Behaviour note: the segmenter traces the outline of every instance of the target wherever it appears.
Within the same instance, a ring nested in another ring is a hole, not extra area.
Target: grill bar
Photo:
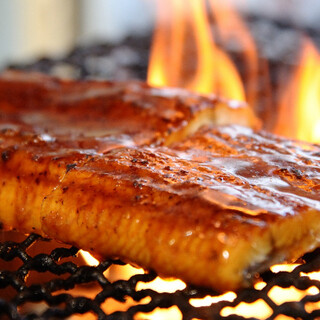
[[[86,314],[93,313],[99,319],[121,319],[125,320],[136,319],[139,312],[147,313],[159,307],[165,309],[175,306],[181,311],[184,320],[195,318],[200,319],[258,319],[253,317],[248,318],[234,314],[222,317],[221,312],[225,307],[235,307],[243,303],[252,303],[262,299],[272,310],[272,315],[267,319],[274,319],[279,315],[284,315],[295,318],[308,319],[314,319],[320,316],[320,311],[319,307],[307,313],[306,306],[311,303],[320,302],[320,282],[301,274],[320,271],[320,249],[304,256],[301,260],[302,264],[290,272],[276,272],[269,271],[261,275],[261,279],[267,284],[260,290],[252,288],[239,291],[236,298],[231,302],[222,300],[207,307],[194,307],[190,302],[190,298],[202,298],[208,295],[217,297],[217,293],[207,289],[188,286],[183,290],[179,290],[173,293],[160,293],[150,289],[136,290],[137,282],[143,282],[147,283],[155,279],[157,275],[153,272],[134,275],[128,280],[119,280],[112,282],[105,276],[105,272],[112,266],[125,264],[119,260],[107,260],[102,262],[96,267],[84,265],[79,265],[72,260],[80,251],[74,247],[67,248],[63,247],[56,248],[48,254],[42,253],[31,256],[28,252],[32,246],[42,246],[44,241],[48,241],[33,233],[21,242],[8,241],[0,243],[0,261],[11,261],[17,258],[22,261],[22,265],[13,271],[5,270],[0,271],[0,289],[12,288],[15,293],[11,299],[0,298],[0,316],[6,315],[11,319],[49,319],[66,318],[76,314]],[[297,301],[285,302],[279,305],[270,298],[270,291],[276,286],[284,289],[291,287],[304,291],[313,288],[318,288],[317,293],[305,295],[302,299]],[[106,299],[112,298],[123,303],[128,300],[130,296],[136,303],[125,311],[121,309],[109,313],[104,310]],[[84,294],[79,296],[70,290],[84,285],[90,285],[87,290],[94,286],[98,289],[97,293],[92,299]],[[37,283],[28,284],[28,276],[31,272],[44,273],[50,273],[50,279]],[[31,302],[35,310],[39,304],[39,311],[26,312],[24,306]],[[148,297],[150,301],[146,303],[142,300]]]

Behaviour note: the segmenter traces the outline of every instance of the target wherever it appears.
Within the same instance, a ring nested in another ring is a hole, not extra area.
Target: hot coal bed
[[[257,301],[264,301],[271,311],[267,319],[274,319],[281,314],[296,319],[315,319],[320,317],[320,309],[308,310],[308,305],[320,302],[320,282],[309,278],[304,274],[320,271],[320,253],[319,249],[304,256],[298,261],[300,265],[290,272],[282,271],[277,273],[270,270],[260,275],[261,280],[267,284],[261,289],[251,288],[238,291],[233,301],[220,301],[205,307],[195,307],[190,303],[190,299],[203,298],[208,295],[213,297],[220,295],[212,290],[187,285],[185,289],[170,293],[162,293],[149,289],[137,290],[137,282],[148,283],[158,276],[152,271],[142,274],[137,274],[128,279],[109,280],[105,272],[116,265],[125,265],[119,260],[105,260],[96,267],[80,264],[76,257],[79,250],[73,247],[60,246],[56,243],[50,252],[30,253],[35,248],[41,250],[48,241],[35,234],[25,237],[20,241],[3,241],[0,245],[0,258],[1,266],[10,265],[0,271],[0,286],[2,294],[0,300],[0,317],[6,319],[64,319],[77,314],[94,315],[99,319],[144,319],[139,313],[148,313],[157,308],[166,309],[176,306],[180,310],[183,320],[194,319],[257,319],[259,315],[246,317],[233,314],[223,316],[221,312],[226,307],[236,307],[243,303],[251,304]],[[146,79],[148,59],[151,37],[130,37],[118,45],[103,44],[78,47],[64,58],[58,59],[43,58],[29,65],[13,65],[9,68],[39,71],[54,75],[60,75],[78,79],[97,77],[114,80]],[[274,57],[268,56],[268,44],[261,41],[260,59],[269,59],[272,89],[276,92],[279,78],[279,70],[289,71],[293,66],[290,46],[276,49],[280,52]],[[263,29],[270,39],[274,35],[294,41],[293,34],[299,37],[300,31],[285,24],[274,21],[257,19],[254,15],[247,20],[253,30]],[[307,293],[299,300],[281,303],[270,298],[270,291],[277,286],[284,289],[292,287],[305,292],[311,288],[316,288],[318,293],[313,294]],[[260,80],[261,86],[256,88],[261,101],[256,111],[265,119],[265,127],[270,128],[273,124],[272,99],[263,97],[264,80],[263,75]],[[104,311],[102,305],[106,300],[111,298],[122,303],[130,297],[135,302],[125,310],[121,308],[108,312]],[[70,290],[80,287],[88,290],[92,287],[98,288],[98,293],[91,297]],[[241,56],[238,52],[229,50],[230,54],[241,68]],[[318,34],[313,30],[308,31],[316,41]],[[42,279],[30,282],[30,274],[35,279]],[[258,42],[261,34],[256,36]]]

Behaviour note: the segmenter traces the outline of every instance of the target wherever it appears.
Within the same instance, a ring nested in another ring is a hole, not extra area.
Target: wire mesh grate
[[[127,279],[122,279],[114,281],[108,280],[107,271],[113,266],[121,266],[126,264],[119,260],[105,260],[95,267],[77,263],[75,259],[80,251],[74,247],[67,248],[62,246],[53,249],[50,253],[38,253],[33,256],[28,253],[32,246],[41,247],[43,242],[49,242],[38,235],[33,234],[28,236],[21,242],[9,241],[2,242],[0,246],[0,261],[21,261],[20,265],[12,270],[0,270],[0,287],[4,292],[8,289],[14,290],[12,295],[2,294],[0,301],[0,316],[5,316],[10,319],[63,319],[77,315],[90,315],[99,319],[116,320],[143,319],[142,314],[146,314],[158,308],[168,309],[174,306],[180,310],[182,319],[259,319],[261,315],[259,311],[254,317],[248,317],[234,313],[227,314],[222,312],[228,308],[239,307],[242,303],[251,304],[258,301],[263,301],[271,311],[266,319],[274,319],[279,315],[284,315],[297,319],[315,319],[320,316],[320,282],[306,275],[320,270],[320,260],[319,249],[303,257],[300,265],[290,272],[274,272],[270,270],[260,276],[265,283],[264,287],[260,289],[254,288],[245,289],[238,292],[235,298],[230,301],[219,301],[208,306],[196,307],[191,303],[191,299],[218,296],[218,294],[208,289],[200,288],[188,285],[185,289],[175,291],[174,293],[160,292],[150,289],[137,289],[137,282],[148,283],[158,277],[153,271],[134,275]],[[276,287],[284,289],[293,287],[304,293],[298,300],[279,303],[270,297],[270,293]],[[44,273],[51,275],[47,279],[27,283],[31,272],[39,274]],[[108,301],[109,297],[118,302],[118,308],[108,312]],[[76,287],[88,285],[79,291],[75,291]],[[92,295],[93,286],[97,292]],[[129,298],[131,303],[127,304]]]

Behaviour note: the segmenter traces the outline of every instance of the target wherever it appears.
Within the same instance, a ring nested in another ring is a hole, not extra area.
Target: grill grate
[[[32,234],[21,242],[7,241],[0,244],[0,261],[11,261],[17,258],[22,261],[22,265],[11,271],[5,270],[0,271],[0,289],[14,289],[14,293],[11,299],[0,298],[0,316],[6,316],[10,319],[62,319],[78,314],[94,314],[98,319],[117,320],[141,319],[139,313],[148,313],[158,307],[165,309],[174,306],[178,307],[182,314],[184,320],[193,319],[257,319],[252,317],[248,318],[234,314],[222,317],[221,312],[225,307],[235,307],[244,302],[249,304],[262,299],[272,310],[272,315],[267,319],[275,319],[279,314],[301,319],[314,319],[320,316],[319,307],[307,313],[308,305],[320,302],[320,281],[314,280],[303,274],[320,270],[320,249],[303,257],[302,263],[291,272],[281,272],[275,273],[271,271],[262,274],[261,278],[266,284],[264,288],[259,290],[252,288],[239,291],[233,302],[221,301],[206,307],[194,307],[189,300],[193,298],[202,298],[208,295],[217,296],[215,292],[209,290],[188,285],[185,289],[170,293],[160,293],[150,289],[136,290],[137,282],[143,282],[147,283],[155,279],[157,275],[153,272],[134,275],[128,280],[119,280],[112,282],[104,274],[113,265],[125,265],[120,260],[107,260],[102,262],[96,267],[84,265],[78,265],[70,259],[77,255],[78,249],[74,247],[69,248],[61,247],[56,248],[48,254],[41,253],[31,256],[29,252],[31,246],[40,246],[45,240],[38,235]],[[277,286],[283,289],[292,287],[305,291],[313,287],[314,294],[307,294],[298,301],[285,302],[279,305],[270,298],[270,291]],[[123,303],[130,297],[137,303],[123,312],[123,307],[109,313],[102,309],[106,299],[111,298]],[[81,290],[83,294],[79,295],[70,290],[84,284],[96,285],[98,292],[91,298],[85,295],[86,290]],[[42,273],[46,272],[50,274],[51,278],[45,281],[28,284],[28,275],[32,272]],[[28,303],[32,303],[33,307],[41,306],[37,312],[22,308]],[[148,296],[149,302],[143,302]]]

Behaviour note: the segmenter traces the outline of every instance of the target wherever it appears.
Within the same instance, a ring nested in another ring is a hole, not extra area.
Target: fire
[[[226,307],[221,310],[221,317],[227,317],[231,315],[236,315],[248,318],[251,317],[261,319],[268,319],[272,314],[272,310],[265,301],[260,299],[252,303],[241,302],[235,307]],[[294,287],[282,288],[275,286],[267,293],[269,297],[275,304],[280,305],[286,302],[294,301],[298,301],[302,299],[307,295],[313,295],[320,294],[319,289],[315,287],[311,287],[306,290],[299,290]],[[172,293],[186,288],[186,284],[182,281],[177,279],[163,279],[159,277],[149,283],[138,282],[136,286],[136,291],[151,289],[160,292]],[[181,311],[175,306],[167,309],[157,308],[149,313],[138,313],[135,317],[135,319],[161,320],[165,319],[182,320],[183,318]],[[119,266],[107,271],[105,275],[110,281],[125,280],[136,274],[143,274],[144,270],[140,268],[136,268],[129,265]],[[232,292],[227,292],[219,296],[207,296],[203,298],[194,298],[189,301],[192,306],[197,307],[206,307],[221,301],[234,301],[237,297],[236,293]],[[103,305],[103,309],[110,313],[119,310],[125,310],[136,303],[131,298],[124,304],[113,300],[111,301],[107,300]],[[292,272],[299,264],[283,264],[271,266],[271,270],[275,273],[283,271]],[[81,255],[86,260],[88,265],[96,266],[98,261],[81,249]],[[316,272],[308,274],[301,274],[315,280],[320,280],[320,275]],[[256,290],[262,290],[267,284],[261,281],[254,285]],[[320,308],[320,304],[316,303],[307,306],[309,312]],[[278,315],[276,320],[286,320],[292,318],[282,315]],[[139,303],[147,304],[149,301],[147,298]],[[83,318],[79,317],[71,318],[74,320]]]
[[[247,27],[240,17],[231,6],[228,1],[210,0],[209,5],[211,12],[217,26],[217,31],[223,43],[231,43],[239,48],[242,53],[246,71],[244,82],[246,87],[246,93],[243,93],[243,98],[246,94],[246,101],[251,105],[254,106],[256,102],[256,91],[255,89],[257,84],[258,70],[258,58],[257,49],[253,39]],[[231,74],[225,74],[226,70],[225,65],[221,64],[220,72],[221,76],[224,76],[225,84],[223,87],[229,87],[230,83],[234,82],[233,78],[230,78]],[[238,70],[233,73],[236,77],[237,84],[240,80]],[[237,86],[233,86],[234,90],[237,88],[241,89],[239,83]],[[225,54],[224,54],[229,61],[231,59]],[[242,89],[243,91],[244,85],[243,84]]]
[[[309,39],[304,39],[303,48],[301,56],[301,60],[291,81],[286,89],[280,102],[280,112],[276,128],[276,132],[283,135],[296,138],[300,140],[312,142],[320,142],[320,54]]]
[[[268,78],[268,69],[261,61],[259,66],[257,49],[248,29],[245,24],[226,1],[210,0],[189,1],[177,0],[158,0],[157,17],[148,71],[148,83],[155,86],[167,86],[182,87],[203,94],[214,93],[228,98],[248,102],[255,110],[259,98],[257,92],[259,67],[264,73],[264,77]],[[289,82],[282,90],[282,98],[276,103],[278,111],[278,117],[273,131],[281,135],[309,142],[320,142],[320,62],[319,53],[310,40],[305,39],[300,62]],[[230,56],[214,42],[216,37],[225,48],[229,42],[243,54],[242,60],[246,71],[242,79]],[[215,23],[215,29],[210,26],[213,18]],[[271,99],[265,96],[264,100]],[[265,127],[270,127],[267,123]]]
[[[81,250],[79,251],[81,255],[87,264],[91,266],[97,266],[99,265],[99,261],[95,258],[88,252],[83,250]]]
[[[202,94],[213,93],[220,94],[228,98],[237,100],[246,101],[245,96],[244,89],[239,75],[234,64],[225,52],[215,45],[210,27],[210,23],[205,1],[159,0],[157,23],[155,30],[148,72],[148,83],[155,86],[166,86],[183,87]]]

